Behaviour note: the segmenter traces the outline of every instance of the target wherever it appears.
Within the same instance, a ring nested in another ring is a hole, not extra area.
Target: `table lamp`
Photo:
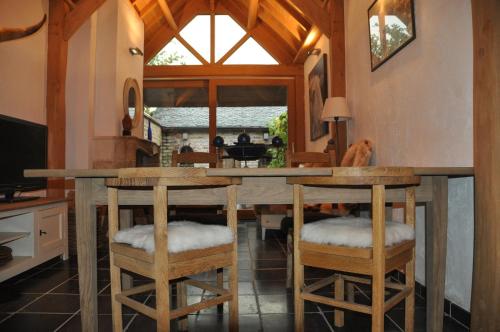
[[[321,120],[331,122],[335,121],[335,130],[336,138],[335,145],[336,149],[335,153],[336,153],[337,164],[340,164],[339,148],[339,144],[338,123],[339,119],[347,119],[351,118],[351,114],[348,108],[346,98],[344,97],[330,97],[326,99],[324,105],[323,110],[321,114]]]

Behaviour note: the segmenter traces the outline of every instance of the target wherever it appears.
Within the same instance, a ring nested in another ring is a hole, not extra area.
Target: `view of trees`
[[[288,143],[288,113],[284,112],[270,122],[268,126],[270,137],[279,136],[283,141],[283,146],[278,148],[272,148],[267,151],[273,158],[271,162],[268,167],[275,168],[286,167],[286,151]]]
[[[172,53],[168,53],[164,50],[161,50],[155,57],[151,59],[148,65],[185,65],[184,55],[180,55],[176,50]]]
[[[392,24],[386,26],[383,30],[385,33],[385,43],[383,44],[379,35],[373,33],[370,35],[371,41],[371,48],[372,56],[374,56],[378,59],[373,62],[377,63],[388,55],[392,53],[400,46],[409,38],[410,38],[410,34],[407,27],[399,24]],[[376,23],[372,26],[376,29],[379,29],[379,24]]]

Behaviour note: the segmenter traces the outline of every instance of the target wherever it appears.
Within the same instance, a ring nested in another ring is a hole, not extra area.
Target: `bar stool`
[[[294,213],[294,286],[295,312],[295,331],[303,331],[304,307],[304,300],[325,304],[335,307],[335,326],[344,326],[342,308],[372,315],[372,331],[380,332],[384,330],[384,314],[404,299],[405,303],[405,331],[413,331],[414,320],[415,246],[414,234],[415,216],[415,186],[420,183],[420,177],[414,175],[413,168],[371,167],[341,167],[333,169],[333,177],[289,177],[286,182],[293,185]],[[310,187],[338,187],[339,192],[358,202],[367,199],[371,188],[372,219],[348,217],[322,220],[304,225],[303,220],[304,193],[306,190],[306,198],[314,196],[314,201],[320,199],[319,189]],[[385,221],[386,188],[399,188],[390,191],[391,200],[400,199],[405,202],[405,224]],[[351,283],[371,284],[372,292],[372,305],[356,303],[353,296],[344,297],[344,281]],[[308,285],[304,285],[304,266],[334,270],[336,274]],[[402,267],[407,278],[405,285],[385,281],[385,274]],[[313,293],[329,284],[334,284],[334,298]],[[385,288],[397,291],[394,295],[385,301]],[[362,278],[351,274],[361,274],[372,278]]]
[[[171,319],[179,318],[179,330],[187,329],[187,315],[205,308],[229,302],[229,330],[238,331],[237,228],[236,185],[242,181],[238,178],[218,177],[207,177],[205,169],[181,168],[122,169],[120,177],[105,180],[108,188],[110,259],[112,314],[114,331],[122,331],[122,304],[127,306],[157,321],[157,331],[169,331]],[[167,210],[169,198],[175,197],[173,204],[181,204],[180,199],[203,200],[209,195],[219,197],[225,193],[216,204],[227,204],[227,226],[215,225],[205,225],[188,221],[167,222],[168,216]],[[121,195],[140,205],[144,205],[147,200],[145,190],[153,190],[154,225],[141,225],[119,231],[118,206]],[[188,277],[200,273],[224,268],[229,266],[229,289],[211,285]],[[152,283],[124,290],[119,277],[122,269],[154,279]],[[186,285],[191,285],[217,295],[194,304],[187,305]],[[131,296],[151,291],[156,290],[156,309],[133,299]],[[175,283],[177,287],[177,307],[171,310],[169,285]]]

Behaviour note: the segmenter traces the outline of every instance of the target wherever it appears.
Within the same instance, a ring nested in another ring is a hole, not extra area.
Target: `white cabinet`
[[[14,259],[6,264],[0,267],[0,282],[10,278],[16,275],[57,256],[62,255],[65,260],[68,256],[67,229],[67,202],[63,199],[57,199],[41,198],[34,201],[0,205],[0,245],[11,247]]]

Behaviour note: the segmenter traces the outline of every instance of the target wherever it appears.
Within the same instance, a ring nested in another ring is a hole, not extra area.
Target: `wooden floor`
[[[293,331],[293,294],[285,288],[286,270],[285,240],[278,232],[268,231],[266,241],[260,240],[260,235],[257,231],[255,222],[240,222],[238,227],[239,243],[239,275],[240,331]],[[81,331],[79,311],[78,280],[76,258],[72,257],[68,262],[57,259],[0,284],[0,331]],[[111,331],[111,310],[109,292],[109,263],[106,250],[98,253],[99,320],[99,331]],[[189,316],[189,331],[227,331],[227,307],[224,315],[217,315],[216,307]],[[305,331],[333,331],[333,312],[331,308],[306,302]],[[126,309],[123,314],[124,328],[128,331],[155,331],[155,321]],[[347,312],[346,317],[346,327],[334,331],[370,331],[370,317],[362,314],[354,314]],[[402,305],[391,310],[385,318],[386,331],[402,331],[403,321]],[[425,331],[425,300],[417,294],[416,301],[416,331]],[[450,317],[445,317],[445,331],[469,331],[466,327]],[[306,284],[326,275],[322,270],[306,270]],[[191,287],[188,301],[194,302],[206,295]],[[357,288],[356,300],[366,302],[369,289]],[[202,274],[197,278],[215,282],[215,274]],[[154,293],[140,298],[146,303],[153,304],[155,300]],[[144,279],[139,279],[136,283],[145,283]],[[172,330],[177,331],[174,323]]]

